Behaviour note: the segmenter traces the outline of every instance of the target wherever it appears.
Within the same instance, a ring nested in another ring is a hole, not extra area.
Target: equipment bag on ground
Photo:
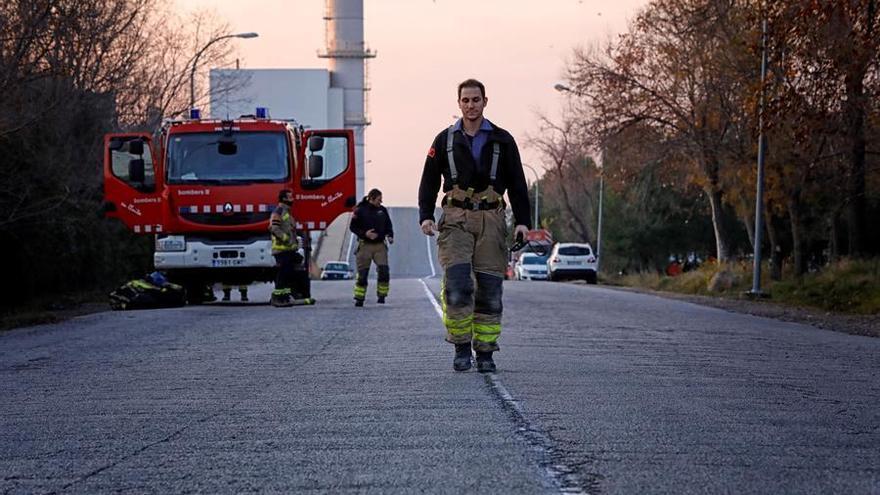
[[[168,282],[161,273],[155,272],[143,278],[132,280],[119,287],[109,294],[110,306],[115,310],[148,309],[157,308],[178,307],[186,305],[186,292],[182,286]]]

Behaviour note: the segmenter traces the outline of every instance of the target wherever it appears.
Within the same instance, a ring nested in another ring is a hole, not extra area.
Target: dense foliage
[[[772,263],[773,277],[780,277],[787,263],[796,276],[836,258],[876,256],[880,251],[880,231],[868,227],[880,211],[880,14],[876,0],[778,0],[653,0],[636,16],[626,33],[601,47],[576,50],[567,66],[567,80],[560,87],[571,106],[558,123],[545,118],[529,141],[543,156],[544,225],[552,229],[559,240],[596,242],[599,173],[593,162],[601,160],[605,191],[602,247],[605,269],[662,269],[670,256],[694,252],[726,262],[747,256],[753,251],[759,130],[763,129],[766,147],[763,210],[762,248]],[[761,80],[762,24],[766,21],[767,72]]]
[[[164,117],[180,113],[188,105],[189,73],[193,54],[208,40],[226,31],[202,13],[186,21],[196,29],[182,30],[183,20],[172,17],[163,0],[11,0],[0,2],[0,226],[0,238],[9,290],[0,304],[12,307],[38,296],[116,286],[131,275],[144,273],[150,266],[151,238],[130,235],[119,223],[104,219],[102,212],[102,135],[113,130],[154,130]],[[208,64],[222,65],[229,56],[229,46],[219,42],[200,58],[199,69]]]

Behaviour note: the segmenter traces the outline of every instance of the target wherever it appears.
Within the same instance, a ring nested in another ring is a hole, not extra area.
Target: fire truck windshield
[[[219,144],[223,134],[218,133],[186,133],[172,134],[169,139],[167,157],[167,182],[172,184],[191,183],[225,183],[279,182],[288,178],[287,143],[285,134],[280,132],[234,132],[232,138],[236,146],[227,147],[221,155]]]

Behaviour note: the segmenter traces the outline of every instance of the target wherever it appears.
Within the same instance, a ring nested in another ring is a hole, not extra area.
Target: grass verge
[[[844,260],[830,264],[820,271],[797,277],[786,273],[781,281],[770,280],[767,266],[762,271],[762,291],[774,302],[800,307],[813,308],[835,313],[869,315],[880,314],[880,259],[863,260]],[[752,286],[752,266],[748,263],[730,263],[725,265],[706,264],[698,269],[673,277],[652,273],[642,273],[611,278],[608,282],[625,286],[687,294],[734,298],[744,298]]]
[[[109,310],[109,305],[107,301],[107,291],[96,291],[47,297],[32,301],[24,305],[0,310],[0,331],[7,330],[20,327],[59,322],[80,315]]]

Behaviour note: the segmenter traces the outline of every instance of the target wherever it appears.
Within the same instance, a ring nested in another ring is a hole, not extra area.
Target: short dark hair
[[[290,189],[283,189],[279,191],[278,196],[278,200],[279,202],[283,201],[287,194],[292,194],[292,190]]]
[[[479,89],[483,98],[485,98],[485,88],[484,84],[477,80],[472,78],[469,78],[462,82],[458,86],[458,97],[460,100],[462,89],[468,87],[475,87]]]

